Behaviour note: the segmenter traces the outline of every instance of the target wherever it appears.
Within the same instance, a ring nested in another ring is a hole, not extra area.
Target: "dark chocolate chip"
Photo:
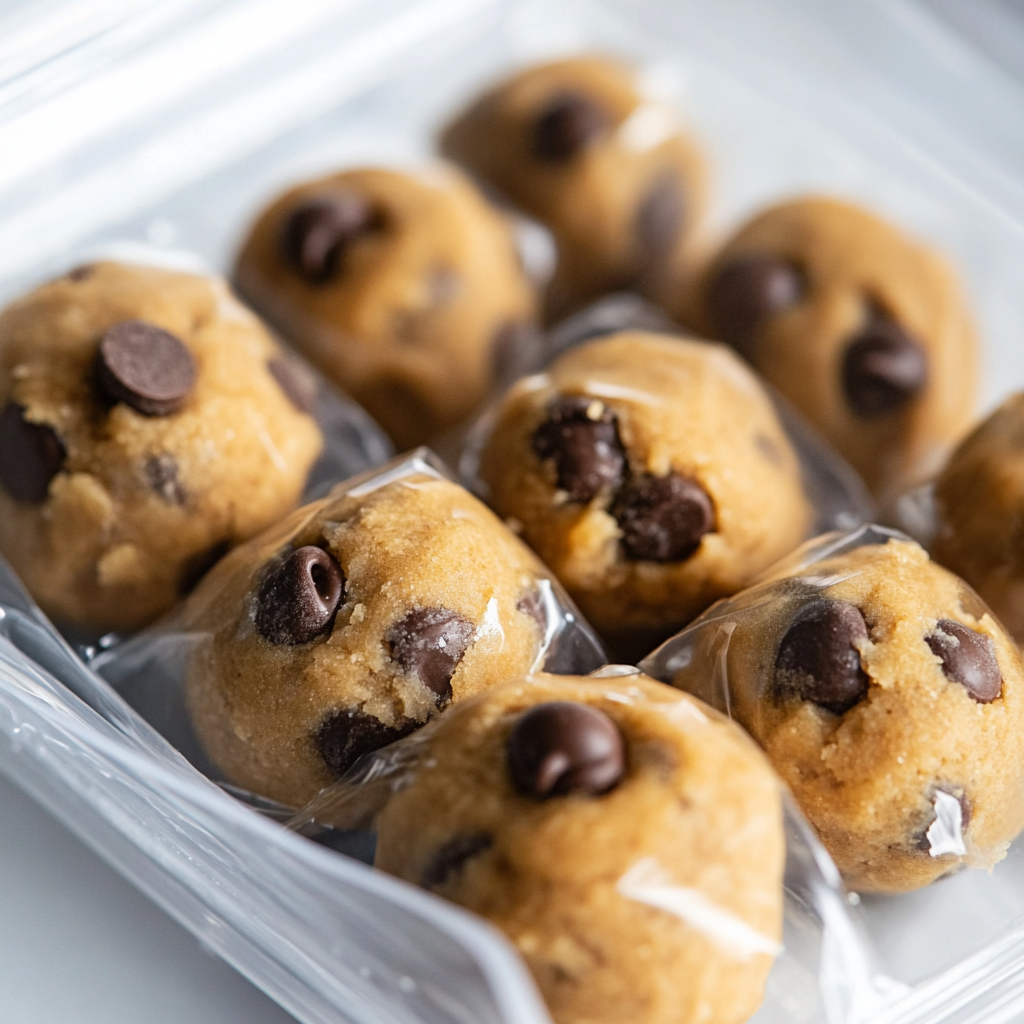
[[[860,664],[860,656],[854,644],[868,638],[868,630],[862,614],[856,606],[844,601],[822,598],[813,601],[802,608],[782,640],[775,660],[776,686],[784,692],[795,693],[800,699],[810,701],[836,714],[842,714],[861,701],[868,693],[869,681]]]
[[[294,551],[264,579],[258,595],[255,621],[258,630],[269,642],[280,645],[292,645],[308,643],[328,631],[331,627],[341,601],[345,582],[341,567],[330,553],[319,547],[308,545]]]
[[[532,137],[532,155],[541,161],[558,163],[568,161],[602,135],[609,126],[609,114],[588,97],[573,93],[562,93],[551,100],[534,122]]]
[[[85,264],[74,268],[65,275],[68,280],[75,282],[80,282],[89,279],[94,273],[94,266],[90,264]]]
[[[313,740],[324,763],[333,774],[340,777],[362,756],[394,742],[416,730],[420,724],[410,720],[404,720],[394,727],[386,725],[378,718],[359,709],[351,708],[337,711],[327,717],[313,736]]]
[[[751,254],[734,259],[724,264],[711,279],[707,288],[706,301],[712,329],[716,337],[730,345],[749,358],[753,351],[759,332],[767,318],[793,306],[801,300],[806,290],[806,281],[800,269],[784,258],[765,254]]]
[[[1002,678],[992,638],[953,620],[940,619],[934,631],[924,638],[934,655],[941,659],[943,672],[951,681],[961,684],[976,702],[989,703],[1000,696],[1002,689]]]
[[[145,473],[147,482],[153,491],[169,504],[184,506],[186,499],[186,493],[178,477],[178,465],[174,457],[166,452],[150,457],[145,464]]]
[[[451,679],[459,662],[473,639],[475,628],[471,622],[454,611],[440,607],[413,609],[390,628],[386,636],[393,657],[405,671],[418,677],[436,696],[438,706],[445,704],[452,696]]]
[[[229,539],[224,538],[216,542],[205,550],[201,551],[185,560],[179,578],[179,592],[183,595],[188,594],[214,565],[229,552],[232,546]]]
[[[317,388],[314,378],[298,369],[289,359],[274,355],[268,362],[267,368],[285,395],[297,410],[309,415],[314,415],[317,407]]]
[[[942,792],[955,798],[960,805],[961,813],[960,831],[963,837],[966,833],[972,817],[973,807],[962,788],[948,783],[944,783],[933,787],[927,800],[930,806],[926,823],[915,832],[911,839],[911,845],[920,851],[930,855],[932,845],[927,833],[938,817],[934,805],[936,792]]]
[[[641,200],[635,215],[635,234],[638,245],[641,269],[647,269],[666,259],[672,254],[683,224],[686,206],[684,190],[677,172],[668,170],[656,177]]]
[[[142,414],[149,416],[166,416],[178,411],[185,403],[195,384],[197,370],[194,357],[185,344],[173,334],[145,321],[127,320],[113,325],[105,334],[98,349],[97,368],[99,385],[105,396],[113,403],[123,402]]]
[[[534,451],[539,458],[554,460],[558,487],[566,492],[572,501],[589,502],[604,489],[617,487],[622,479],[625,467],[625,453],[618,436],[616,417],[600,400],[586,396],[561,396],[548,406],[546,418],[534,432],[532,442]]]
[[[448,878],[462,869],[466,862],[491,848],[493,844],[493,837],[485,833],[478,833],[454,837],[443,845],[433,856],[424,870],[421,883],[423,887],[430,889],[441,886]]]
[[[52,427],[45,424],[30,422],[24,418],[25,409],[11,401],[0,414],[0,486],[16,501],[38,505],[46,500],[51,479],[61,470],[65,457],[63,445]]]
[[[874,317],[868,327],[848,343],[842,363],[842,384],[848,402],[855,414],[863,418],[882,416],[900,409],[921,392],[927,382],[928,372],[927,356],[921,346],[890,318],[880,315]]]
[[[507,755],[510,774],[517,789],[526,795],[541,799],[576,792],[595,796],[616,787],[624,775],[626,758],[624,740],[616,724],[602,711],[584,704],[567,701],[554,701],[536,705],[520,717],[511,731],[507,745]]]
[[[612,511],[622,531],[621,545],[626,558],[637,561],[674,562],[686,560],[697,550],[704,535],[716,529],[715,509],[710,497],[697,481],[673,472],[661,477],[647,475],[632,479],[620,490]]]
[[[309,284],[322,284],[331,279],[337,272],[346,247],[359,237],[377,227],[378,218],[371,203],[363,196],[353,193],[337,193],[332,195],[310,200],[297,207],[286,220],[280,241],[282,257]]]

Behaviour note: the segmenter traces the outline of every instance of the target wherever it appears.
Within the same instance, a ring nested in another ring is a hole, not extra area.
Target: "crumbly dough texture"
[[[451,701],[456,702],[533,668],[545,633],[530,603],[538,581],[551,575],[487,508],[456,484],[412,472],[367,492],[338,489],[328,498],[301,509],[283,523],[229,555],[193,594],[183,612],[181,630],[203,635],[188,666],[187,695],[195,730],[212,760],[237,785],[293,806],[300,806],[337,777],[318,748],[316,736],[332,716],[355,714],[358,729],[400,733],[423,723],[443,709],[436,694],[392,655],[391,630],[413,610],[442,608],[458,614],[472,625],[472,638],[451,677]],[[262,581],[287,552],[305,545],[318,545],[335,557],[345,576],[343,598],[329,631],[308,643],[277,646],[256,630],[256,606]]]
[[[505,932],[526,960],[557,1024],[740,1024],[758,1008],[773,957],[766,950],[780,939],[784,850],[779,786],[761,755],[739,729],[701,703],[638,674],[616,679],[535,675],[494,688],[483,698],[456,709],[435,726],[415,779],[392,798],[378,821],[377,867],[420,885],[431,864],[466,838],[484,837],[490,844],[451,869],[433,890],[489,919]],[[520,794],[510,781],[505,750],[509,733],[519,714],[545,701],[580,701],[608,714],[626,738],[627,774],[614,790],[599,796],[575,794],[539,801]],[[702,927],[702,913],[678,914],[657,906],[656,888],[678,887],[685,901],[729,917],[747,941],[736,944]]]
[[[746,366],[725,346],[638,332],[625,332],[577,347],[556,361],[544,375],[523,379],[504,399],[480,457],[479,476],[488,489],[491,506],[511,523],[554,571],[589,620],[624,661],[640,657],[719,598],[736,592],[804,539],[814,516],[804,492],[797,458],[764,390]],[[612,513],[614,495],[606,488],[588,503],[574,502],[560,489],[550,460],[540,459],[531,441],[551,402],[559,396],[591,396],[615,416],[630,473],[663,476],[673,471],[698,481],[714,503],[716,525],[687,559],[674,562],[630,560],[621,551],[621,528]]]
[[[1020,541],[1021,524],[1024,519],[1024,393],[1012,396],[962,442],[935,483],[936,530],[932,552],[935,559],[964,578],[981,595],[1018,643],[1024,641],[1024,553]]]
[[[674,305],[675,314],[704,336],[717,337],[707,306],[707,285],[721,268],[739,256],[768,255],[791,261],[804,275],[807,291],[799,302],[768,317],[759,330],[750,357],[756,369],[803,413],[859,472],[872,491],[882,501],[934,473],[971,423],[976,395],[977,345],[969,311],[955,271],[939,253],[907,236],[893,225],[855,205],[829,198],[811,197],[781,203],[752,218],[723,247],[690,290],[683,289]],[[862,329],[874,310],[882,310],[922,346],[927,360],[927,378],[923,390],[903,408],[868,419],[857,416],[844,396],[842,377],[843,352],[849,339]]]
[[[634,287],[656,301],[666,298],[668,288],[693,264],[707,200],[706,166],[699,145],[680,128],[670,107],[646,96],[638,73],[627,64],[601,57],[582,57],[531,67],[491,89],[458,117],[442,134],[442,150],[551,229],[558,249],[558,262],[549,297],[549,316],[556,319],[610,291]],[[570,158],[554,161],[539,159],[533,150],[536,125],[550,105],[568,94],[590,103],[605,124],[591,142]]]
[[[748,593],[744,610],[719,610],[700,637],[689,665],[677,671],[673,684],[721,705],[726,691],[732,716],[752,733],[790,789],[852,889],[894,893],[918,888],[965,865],[991,868],[1024,825],[1024,665],[1012,641],[974,593],[961,580],[929,560],[924,550],[911,541],[889,540],[817,562],[794,573],[783,570],[771,582]],[[777,689],[776,658],[780,643],[802,607],[819,596],[850,602],[861,610],[869,637],[855,646],[869,682],[866,697],[840,715]],[[1001,695],[990,703],[978,703],[963,686],[945,676],[939,658],[925,641],[940,619],[951,619],[991,638],[1002,677]],[[936,820],[935,791],[942,791],[960,800],[966,854],[932,856],[927,831]]]
[[[536,316],[536,297],[521,265],[510,223],[455,169],[437,164],[414,174],[382,169],[351,170],[297,186],[275,200],[256,220],[240,252],[234,276],[239,292],[331,379],[366,408],[402,450],[424,442],[465,420],[483,402],[528,334]],[[283,254],[282,239],[289,217],[305,203],[335,196],[355,196],[371,205],[375,226],[346,244],[333,273],[323,282],[311,283],[295,271]]]
[[[161,269],[104,262],[82,267],[29,293],[0,313],[0,408],[12,403],[25,408],[24,419],[53,428],[67,455],[40,505],[15,501],[0,487],[0,548],[43,609],[52,616],[99,629],[129,630],[143,625],[174,605],[216,554],[266,528],[295,507],[323,441],[317,423],[289,401],[267,364],[282,354],[261,323],[233,297],[221,280]],[[97,395],[95,361],[100,340],[111,325],[134,318],[170,331],[189,348],[199,372],[185,407],[170,416],[145,416],[123,403],[110,406]]]

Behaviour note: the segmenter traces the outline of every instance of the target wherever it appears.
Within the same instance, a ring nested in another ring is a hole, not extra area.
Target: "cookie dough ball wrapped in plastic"
[[[529,966],[557,1024],[586,1021],[596,1024],[739,1024],[757,1010],[781,935],[784,846],[780,786],[764,758],[741,730],[696,700],[637,674],[615,678],[569,678],[538,674],[503,684],[454,709],[431,727],[379,755],[302,812],[305,816],[350,826],[353,806],[363,813],[360,777],[388,799],[377,821],[376,866],[482,914],[507,934]]]
[[[881,499],[932,474],[969,425],[974,407],[977,360],[975,339],[962,290],[954,271],[939,254],[910,238],[890,224],[853,205],[832,199],[804,198],[780,204],[751,219],[721,250],[677,312],[703,334],[732,344],[825,435]]]
[[[274,201],[256,220],[238,258],[235,277],[240,292],[327,376],[364,406],[381,423],[401,449],[421,443],[472,415],[496,383],[534,355],[535,293],[521,265],[511,226],[457,170],[437,165],[414,174],[381,169],[352,170],[298,186]]]
[[[442,150],[551,229],[558,249],[558,263],[549,298],[550,314],[560,316],[606,292],[633,287],[652,297],[661,297],[667,284],[688,267],[705,207],[705,164],[696,143],[681,131],[671,107],[646,95],[640,75],[630,66],[601,57],[584,57],[531,67],[493,88],[460,115],[442,134]]]
[[[624,661],[641,656],[717,599],[736,591],[805,538],[815,515],[802,484],[800,464],[767,395],[755,377],[725,346],[638,332],[626,332],[580,345],[558,358],[545,374],[522,379],[501,401],[475,467],[477,485],[495,510],[514,526],[554,571],[589,619]]]
[[[1013,642],[975,594],[960,579],[930,561],[922,548],[897,533],[864,527],[852,534],[821,537],[758,586],[717,605],[643,662],[645,670],[726,710],[752,733],[784,780],[851,887],[869,891],[896,892],[918,888],[965,865],[989,868],[999,860],[1024,823],[1024,666]]]
[[[236,786],[297,807],[349,768],[360,756],[416,729],[441,710],[496,683],[552,661],[570,671],[602,663],[599,644],[562,596],[547,569],[488,509],[419,455],[336,488],[328,498],[305,507],[274,529],[232,553],[209,574],[187,603],[175,628],[186,636],[200,637],[188,665],[187,696],[194,727],[210,759]]]
[[[99,629],[131,629],[149,622],[174,604],[219,553],[277,521],[297,504],[309,471],[322,446],[321,432],[296,391],[296,376],[261,323],[232,297],[222,281],[168,270],[106,262],[84,266],[31,292],[0,313],[0,547],[44,611],[59,619]]]

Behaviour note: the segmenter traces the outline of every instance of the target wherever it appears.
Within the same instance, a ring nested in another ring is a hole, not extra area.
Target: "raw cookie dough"
[[[531,67],[493,88],[458,117],[442,134],[442,150],[551,229],[558,249],[558,264],[549,297],[549,316],[557,319],[604,293],[623,288],[636,288],[652,298],[664,298],[666,286],[689,267],[706,201],[705,165],[696,142],[681,132],[671,108],[646,96],[639,75],[626,64],[600,57],[584,57]]]
[[[436,165],[417,174],[378,169],[351,170],[290,189],[258,217],[238,257],[235,278],[239,291],[336,384],[360,402],[384,427],[401,450],[419,444],[468,417],[518,362],[532,358],[536,298],[520,263],[510,224],[456,170]]]
[[[304,404],[303,372],[286,360],[261,323],[232,297],[223,281],[179,272],[105,262],[83,266],[25,296],[0,313],[0,548],[40,605],[49,615],[100,630],[137,628],[169,609],[221,553],[279,519],[295,506],[322,444],[320,430]]]
[[[1024,520],[1024,393],[1010,397],[962,442],[935,483],[936,530],[932,552],[934,558],[958,574],[975,588],[1018,642],[1024,641],[1024,548],[1021,531]]]
[[[752,372],[725,346],[638,332],[624,332],[581,345],[557,359],[546,374],[524,379],[503,399],[492,431],[481,452],[478,472],[493,508],[515,526],[549,566],[622,661],[641,656],[720,597],[736,592],[805,537],[813,518],[796,457],[767,396]]]
[[[531,676],[493,688],[484,697],[455,709],[424,735],[423,765],[407,787],[399,789],[379,818],[376,866],[455,901],[489,919],[510,937],[531,970],[557,1024],[740,1024],[758,1008],[781,933],[784,845],[779,785],[760,753],[739,729],[700,703],[637,674],[619,678]]]
[[[771,384],[791,400],[861,474],[872,491],[883,500],[902,487],[925,479],[940,466],[950,447],[968,427],[974,407],[977,369],[976,342],[962,291],[954,271],[941,256],[872,214],[848,203],[826,198],[804,198],[780,204],[754,217],[723,247],[676,313],[702,334],[733,344]]]
[[[403,736],[449,705],[535,667],[547,628],[537,583],[551,575],[490,511],[455,483],[421,474],[407,473],[372,490],[337,488],[331,496],[296,512],[289,520],[231,554],[204,581],[183,611],[182,630],[207,635],[188,665],[187,695],[195,729],[209,756],[231,781],[249,790],[298,807],[343,773],[359,756]]]
[[[892,539],[782,570],[768,582],[711,611],[691,627],[692,642],[671,682],[730,711],[763,747],[852,889],[896,893],[920,887],[964,865],[991,867],[1024,825],[1024,665],[1010,638],[964,582],[932,562],[918,545],[905,539]]]

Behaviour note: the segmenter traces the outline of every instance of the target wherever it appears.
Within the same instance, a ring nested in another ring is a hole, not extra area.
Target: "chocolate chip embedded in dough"
[[[860,655],[854,644],[868,639],[868,630],[862,614],[857,607],[847,602],[823,598],[814,601],[802,608],[780,644],[775,661],[776,686],[785,692],[791,692],[836,714],[842,714],[861,701],[868,693],[869,681],[860,664]]]
[[[937,793],[941,793],[956,800],[960,809],[960,837],[963,838],[967,831],[972,817],[973,805],[962,788],[948,783],[942,783],[931,788],[927,801],[930,806],[926,821],[911,837],[911,845],[922,852],[932,855],[933,845],[932,838],[929,833],[937,821],[939,813]]]
[[[643,476],[632,479],[620,490],[612,512],[622,531],[620,542],[624,555],[634,561],[676,562],[686,560],[697,550],[703,537],[716,529],[716,516],[712,499],[697,481],[673,472],[665,476]]]
[[[421,883],[423,887],[430,889],[440,886],[450,877],[460,871],[469,860],[487,851],[493,844],[493,836],[485,833],[472,834],[456,836],[443,845],[430,860],[423,872]]]
[[[642,268],[646,269],[666,259],[671,255],[683,225],[686,206],[683,186],[676,171],[667,170],[655,178],[642,198],[635,214],[634,229],[639,251],[639,260]]]
[[[326,718],[313,735],[313,741],[324,763],[333,774],[340,777],[362,756],[396,741],[416,730],[420,724],[410,720],[403,720],[396,726],[388,726],[376,717],[359,709],[351,708],[338,710]]]
[[[867,328],[848,343],[842,363],[842,385],[848,402],[855,414],[862,418],[871,418],[897,411],[915,398],[926,386],[928,374],[927,357],[922,347],[889,317],[880,316],[874,318]]]
[[[258,596],[255,620],[258,631],[270,642],[279,645],[292,645],[308,643],[328,631],[333,623],[344,590],[344,577],[340,566],[331,554],[319,547],[308,545],[294,551],[263,580]]]
[[[309,284],[324,284],[337,273],[345,248],[357,238],[375,227],[378,219],[373,206],[368,199],[355,193],[344,192],[309,200],[294,209],[285,222],[280,241],[281,253],[286,262]]]
[[[980,703],[988,703],[1000,696],[1002,689],[1002,678],[992,638],[953,620],[940,619],[932,633],[925,637],[925,641],[934,655],[940,658],[943,671],[947,678],[962,685],[974,700]]]
[[[559,163],[570,160],[604,133],[609,126],[609,117],[606,111],[587,97],[573,93],[563,93],[553,98],[537,118],[533,126],[531,146],[533,156],[544,162]]]
[[[562,396],[548,406],[546,418],[533,434],[532,443],[535,454],[540,458],[554,460],[558,487],[567,492],[570,500],[584,503],[590,501],[604,489],[618,487],[625,469],[625,453],[618,436],[616,417],[600,400],[587,396]]]
[[[0,414],[0,485],[14,501],[38,505],[46,500],[50,482],[61,469],[65,459],[65,450],[55,431],[48,424],[30,422],[24,418],[25,409],[10,401]]]
[[[113,403],[124,403],[146,416],[167,416],[182,408],[195,385],[197,369],[194,357],[185,344],[173,334],[145,321],[125,319],[108,329],[100,343],[97,358],[97,376],[102,393]]]
[[[598,795],[615,787],[622,779],[626,766],[625,744],[619,728],[605,713],[588,705],[567,701],[554,701],[536,705],[521,716],[511,731],[507,744],[508,767],[516,788],[525,795],[541,799],[572,793]]]
[[[312,376],[304,372],[288,359],[275,355],[267,363],[268,370],[274,378],[281,390],[297,410],[308,415],[314,415],[317,407],[317,386]]]
[[[435,695],[439,707],[450,700],[452,695],[451,678],[475,634],[475,626],[460,614],[442,607],[413,609],[390,628],[386,635],[393,657],[405,671],[418,677]]]
[[[178,474],[178,464],[175,458],[168,453],[160,453],[149,458],[145,465],[145,474],[148,486],[168,504],[183,506],[186,500],[186,492],[180,481]]]
[[[706,303],[714,335],[749,358],[752,354],[759,332],[767,318],[797,304],[806,293],[806,282],[802,271],[791,262],[781,257],[765,254],[750,254],[727,261],[714,275],[707,286]]]

